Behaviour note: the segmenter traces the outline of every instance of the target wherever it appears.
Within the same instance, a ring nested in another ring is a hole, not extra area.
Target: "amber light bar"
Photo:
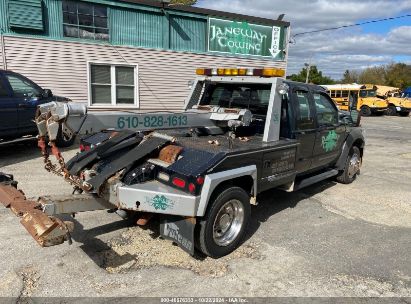
[[[195,70],[197,75],[206,76],[248,76],[271,77],[285,77],[285,70],[276,68],[260,68],[256,69],[248,68],[199,68]]]

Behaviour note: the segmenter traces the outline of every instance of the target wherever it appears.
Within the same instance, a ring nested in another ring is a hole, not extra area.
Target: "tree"
[[[386,80],[385,84],[389,86],[398,87],[402,89],[404,89],[409,86],[411,86],[411,66],[402,63],[399,63],[395,64],[391,64],[387,66],[386,67]]]
[[[196,4],[197,2],[197,0],[171,0],[171,4],[178,5],[191,5],[189,6]]]
[[[386,71],[384,66],[378,66],[374,67],[371,67],[364,70],[360,73],[358,81],[362,84],[380,84],[380,85],[385,83],[385,77]]]
[[[343,75],[343,78],[341,82],[346,84],[357,83],[359,78],[359,73],[356,71],[354,71],[346,70]]]
[[[318,70],[317,66],[313,65],[310,69],[309,78],[307,82],[321,85],[321,84],[325,85],[326,84],[331,84],[335,83],[335,81],[329,77],[325,76],[322,75],[322,71]],[[293,74],[290,76],[288,78],[294,81],[302,82],[306,82],[307,70],[307,68],[302,68],[302,70],[297,74]]]
[[[397,87],[401,89],[404,89],[411,86],[411,66],[403,63],[392,63],[387,65],[371,67],[365,69],[360,72],[355,71],[351,70],[346,70],[341,81],[343,83],[351,83],[356,82],[360,84],[368,84],[383,85]]]

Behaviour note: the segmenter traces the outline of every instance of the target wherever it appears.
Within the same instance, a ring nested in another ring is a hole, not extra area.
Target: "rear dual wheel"
[[[397,110],[395,106],[389,106],[386,111],[386,115],[389,116],[396,116],[397,114]]]
[[[218,258],[227,255],[236,249],[244,237],[249,220],[251,211],[250,204],[250,197],[241,187],[226,187],[210,201],[210,205],[205,215],[200,221],[198,229],[198,249],[207,255],[213,258]]]

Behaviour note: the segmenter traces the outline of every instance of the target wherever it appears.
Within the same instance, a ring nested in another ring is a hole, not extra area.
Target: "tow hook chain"
[[[38,137],[38,146],[42,153],[46,170],[57,175],[62,176],[72,185],[83,190],[87,192],[92,189],[92,185],[82,180],[81,178],[71,175],[66,166],[64,159],[54,141],[50,141],[49,145],[51,146],[51,152],[56,158],[59,163],[59,167],[51,162],[49,152],[47,146],[45,137]]]

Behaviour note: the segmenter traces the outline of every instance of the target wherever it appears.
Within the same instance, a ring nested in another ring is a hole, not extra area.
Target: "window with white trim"
[[[89,68],[89,77],[90,81],[89,85],[90,99],[90,106],[129,106],[136,107],[138,106],[137,89],[137,66],[123,65],[118,65],[96,64],[90,63]]]

